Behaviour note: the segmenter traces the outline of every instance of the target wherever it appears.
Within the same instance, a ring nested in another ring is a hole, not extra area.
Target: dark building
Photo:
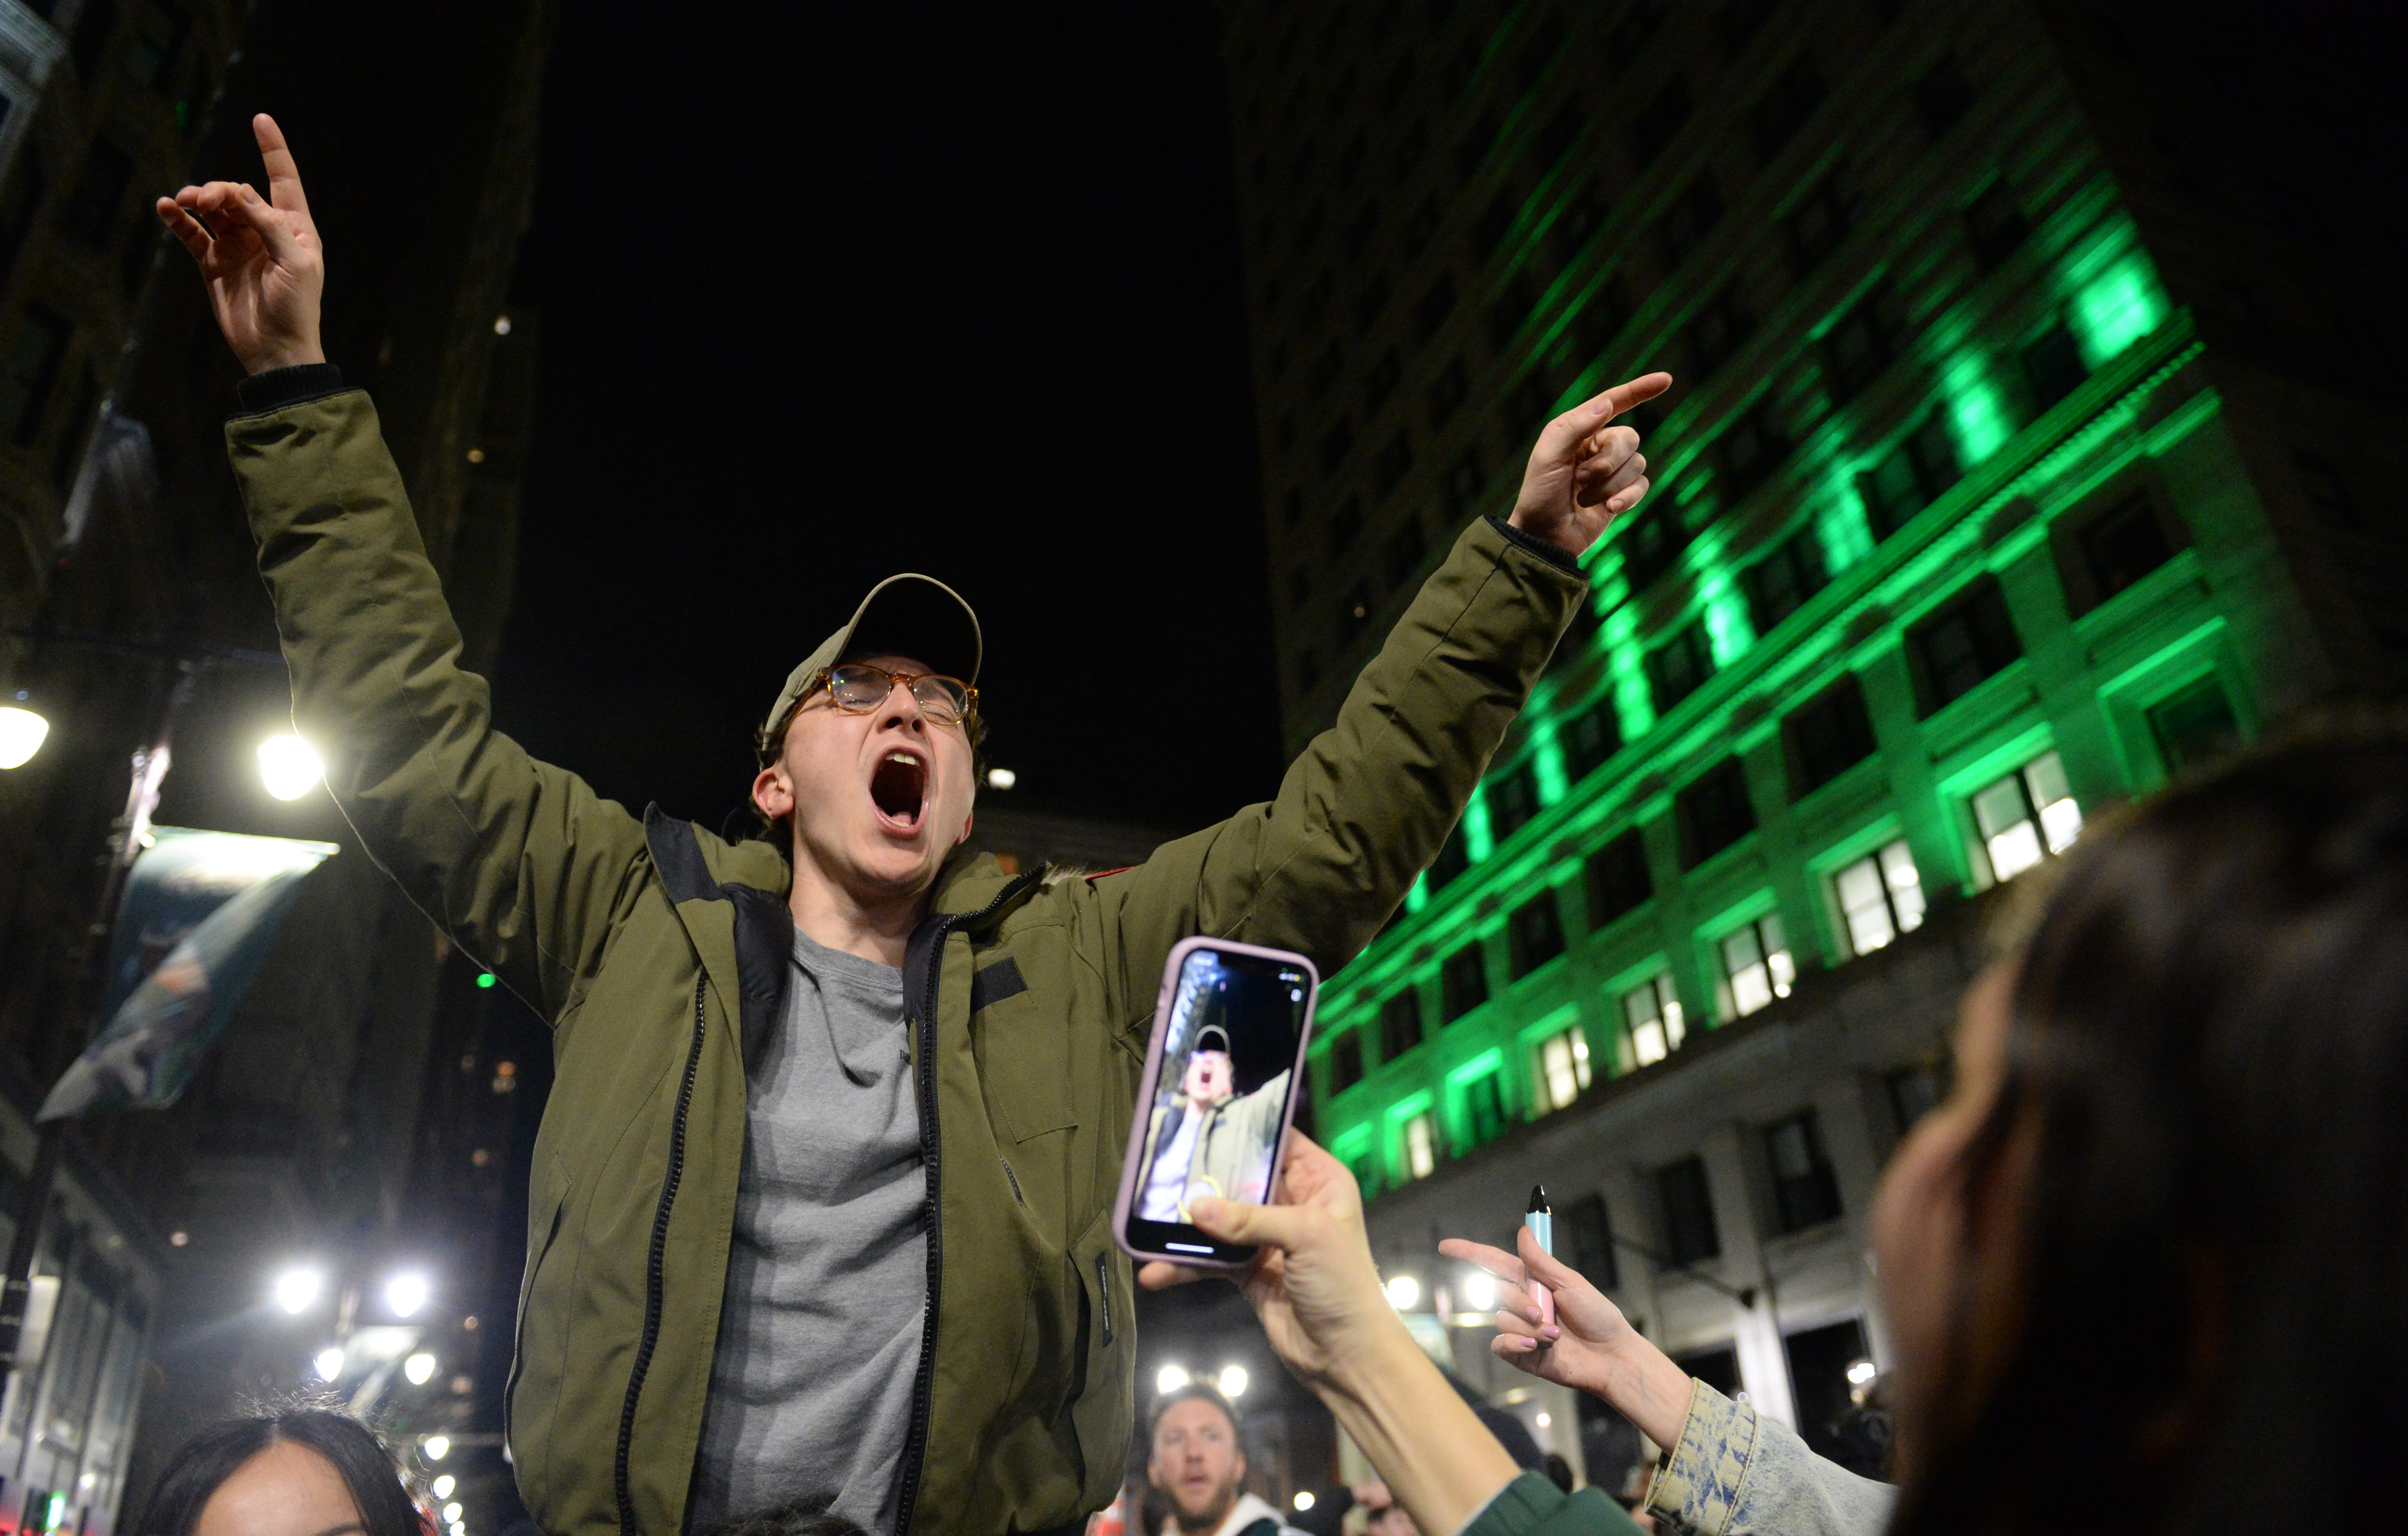
[[[1677,387],[1638,413],[1656,491],[1587,556],[1593,591],[1456,832],[1392,926],[1325,990],[1312,1074],[1319,1134],[1373,1192],[1372,1237],[1390,1271],[1419,1274],[1467,1376],[1514,1396],[1537,1433],[1612,1482],[1637,1444],[1564,1394],[1490,1367],[1474,1278],[1438,1263],[1431,1232],[1500,1238],[1535,1176],[1585,1217],[1593,1272],[1655,1339],[1818,1439],[1887,1353],[1861,1224],[1881,1159],[1922,1107],[1992,891],[2069,846],[2089,813],[2180,773],[2320,701],[2399,685],[2400,525],[2375,517],[2399,472],[2392,417],[2318,372],[2279,251],[2253,246],[2254,330],[2193,312],[2224,205],[2186,201],[2180,168],[2118,179],[2155,153],[2144,104],[2117,100],[2117,45],[2067,6],[2057,28],[2086,48],[2080,92],[2047,20],[2021,2],[1462,3],[1409,8],[1230,4],[1227,35],[1287,746],[1320,729],[1440,552],[1471,516],[1507,511],[1535,434],[1553,414],[1618,379],[1667,367]]]

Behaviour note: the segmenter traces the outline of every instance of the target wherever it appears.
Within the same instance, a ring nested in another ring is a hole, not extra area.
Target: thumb
[[[237,184],[236,194],[231,201],[230,211],[246,221],[256,233],[273,258],[280,264],[288,265],[303,254],[303,249],[283,217],[248,184]]]
[[[1267,1206],[1207,1196],[1192,1202],[1188,1210],[1192,1223],[1206,1233],[1223,1241],[1289,1250],[1304,1236],[1302,1208],[1288,1206]]]

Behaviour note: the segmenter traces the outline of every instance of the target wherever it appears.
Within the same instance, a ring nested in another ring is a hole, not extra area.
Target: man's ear
[[[774,764],[758,773],[751,790],[752,803],[767,819],[774,821],[792,813],[795,806],[795,798],[791,785],[781,765]]]
[[[965,824],[955,843],[956,848],[968,840],[975,825],[975,804],[966,816]]]

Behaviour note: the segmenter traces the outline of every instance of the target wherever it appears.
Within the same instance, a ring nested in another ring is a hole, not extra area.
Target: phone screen
[[[1187,1203],[1202,1195],[1264,1203],[1296,1086],[1294,1079],[1315,980],[1309,970],[1293,960],[1199,947],[1186,951],[1176,976],[1160,1054],[1160,1069],[1140,1109],[1147,1116],[1124,1236],[1132,1250],[1211,1262],[1241,1263],[1252,1257],[1252,1247],[1218,1243],[1188,1223]]]

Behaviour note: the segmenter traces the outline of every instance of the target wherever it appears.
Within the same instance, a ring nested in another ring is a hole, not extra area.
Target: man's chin
[[[1192,1531],[1214,1529],[1224,1521],[1235,1504],[1238,1495],[1236,1489],[1217,1489],[1204,1495],[1199,1501],[1192,1501],[1183,1491],[1173,1494],[1172,1500],[1179,1514],[1181,1527]]]

